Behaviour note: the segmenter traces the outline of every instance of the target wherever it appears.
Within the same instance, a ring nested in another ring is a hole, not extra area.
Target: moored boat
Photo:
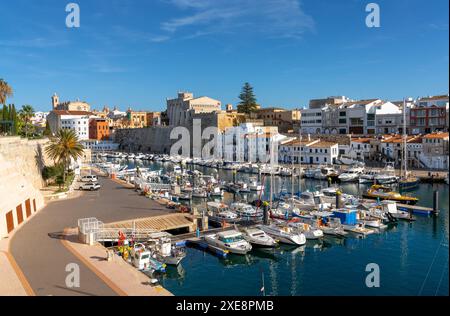
[[[231,253],[242,255],[247,254],[252,248],[251,244],[246,240],[245,240],[244,236],[241,232],[234,230],[229,230],[231,231],[226,231],[215,234],[206,235],[204,238],[207,243],[221,249],[229,251]]]
[[[404,204],[413,205],[417,203],[419,199],[414,197],[403,195],[397,192],[392,191],[392,189],[388,187],[380,185],[374,185],[364,193],[363,196],[365,198],[380,200],[389,200],[402,203]]]

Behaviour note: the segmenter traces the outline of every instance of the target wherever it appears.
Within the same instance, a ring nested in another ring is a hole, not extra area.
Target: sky
[[[414,97],[449,93],[449,0],[339,0],[77,0],[80,10],[80,28],[66,27],[66,5],[71,1],[61,0],[1,0],[0,5],[0,76],[12,86],[15,96],[7,100],[18,107],[30,103],[36,110],[47,111],[51,109],[51,95],[56,92],[62,101],[81,99],[90,103],[93,108],[100,109],[105,105],[127,109],[158,111],[164,110],[166,98],[175,98],[178,91],[189,91],[198,96],[207,96],[236,105],[239,101],[238,96],[244,83],[249,82],[253,87],[258,101],[263,107],[276,106],[295,108],[307,106],[310,99],[339,95],[343,95],[356,99],[378,98],[395,101],[408,96]],[[373,1],[380,6],[380,28],[368,28],[366,24],[366,5]]]

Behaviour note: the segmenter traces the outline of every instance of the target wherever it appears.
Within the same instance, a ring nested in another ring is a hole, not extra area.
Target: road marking
[[[36,296],[36,295],[28,281],[24,274],[15,260],[13,256],[9,252],[1,251],[1,252],[5,253],[5,254],[9,261],[16,274],[24,289],[28,296]]]
[[[62,239],[61,242],[72,254],[76,257],[89,269],[95,274],[108,286],[115,292],[120,296],[128,296],[128,294],[120,288],[113,282],[104,274],[99,270],[91,263],[72,248],[69,241]],[[67,228],[63,230],[66,235],[67,232]]]

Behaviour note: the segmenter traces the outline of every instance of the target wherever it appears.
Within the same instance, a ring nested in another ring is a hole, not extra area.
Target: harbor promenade
[[[171,213],[163,206],[139,195],[135,192],[112,180],[100,177],[102,189],[96,192],[85,192],[78,198],[51,202],[16,232],[9,241],[9,251],[34,294],[40,296],[78,295],[101,296],[132,295],[143,294],[138,290],[142,285],[139,278],[131,277],[127,280],[138,287],[133,290],[123,284],[124,280],[112,278],[100,258],[106,258],[106,252],[91,249],[88,253],[71,240],[66,241],[64,229],[77,226],[77,219],[95,217],[104,222],[110,222],[144,218]],[[66,266],[71,263],[79,264],[80,270],[80,288],[68,288],[65,282],[67,275]],[[111,281],[105,282],[104,276],[108,277]],[[111,286],[116,283],[117,288]],[[153,293],[158,296],[162,293]],[[121,288],[123,292],[116,290]]]

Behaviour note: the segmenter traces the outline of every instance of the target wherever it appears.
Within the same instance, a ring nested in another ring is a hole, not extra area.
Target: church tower
[[[59,102],[59,98],[56,93],[52,96],[51,100],[52,98],[52,102],[53,110],[56,110],[58,108]]]

